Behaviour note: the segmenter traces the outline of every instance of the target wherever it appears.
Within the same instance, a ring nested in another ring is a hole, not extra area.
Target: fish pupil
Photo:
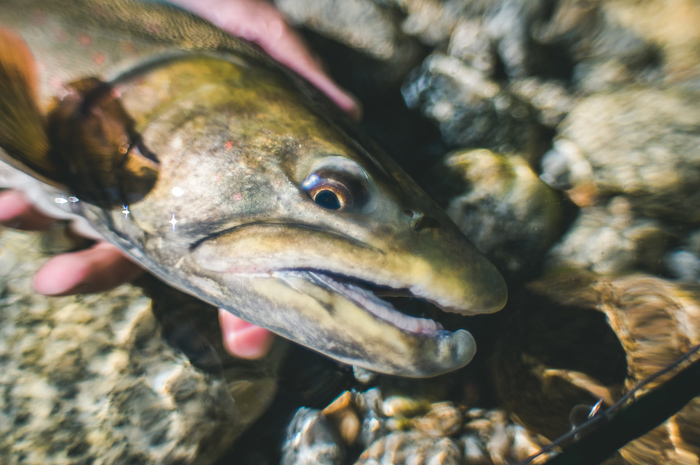
[[[314,200],[318,205],[324,208],[333,210],[337,210],[341,208],[341,203],[339,198],[334,192],[330,190],[325,189],[320,191],[315,195]]]

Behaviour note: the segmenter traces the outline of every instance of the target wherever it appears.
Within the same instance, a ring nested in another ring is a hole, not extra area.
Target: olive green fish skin
[[[476,348],[467,331],[447,332],[426,321],[400,315],[344,279],[412,292],[448,311],[466,314],[495,312],[505,304],[506,290],[499,272],[476,251],[446,215],[386,156],[365,140],[314,91],[239,41],[188,15],[160,4],[141,4],[124,1],[1,1],[0,18],[25,38],[41,66],[44,97],[60,94],[61,83],[93,75],[110,82],[110,95],[117,96],[140,137],[140,152],[157,161],[157,182],[136,198],[122,192],[126,205],[93,205],[83,200],[72,205],[102,235],[168,283],[254,323],[336,359],[376,371],[406,376],[433,376],[468,364]],[[312,200],[314,175],[349,192],[351,200],[338,210],[323,207]],[[90,184],[89,162],[76,170]],[[71,164],[69,152],[55,146],[59,159]],[[56,33],[66,41],[56,44]]]

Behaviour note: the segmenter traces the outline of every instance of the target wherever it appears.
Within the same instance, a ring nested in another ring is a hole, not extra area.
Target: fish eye
[[[318,205],[326,209],[333,210],[341,210],[353,206],[353,197],[348,187],[342,183],[330,177],[324,176],[314,173],[304,181],[303,186],[311,199]]]
[[[324,209],[340,211],[346,210],[356,207],[361,207],[366,204],[369,195],[368,180],[366,174],[354,162],[346,161],[338,164],[337,157],[331,157],[322,165],[309,174],[302,183],[302,188],[307,194],[311,200]],[[348,163],[354,164],[348,169]]]

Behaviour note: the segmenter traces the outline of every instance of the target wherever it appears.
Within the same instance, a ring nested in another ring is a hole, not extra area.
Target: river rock
[[[542,447],[542,442],[520,425],[513,423],[506,412],[500,409],[487,409],[473,408],[466,412],[466,422],[463,433],[459,439],[464,448],[465,462],[471,465],[488,465],[514,463],[518,463],[537,453]],[[532,460],[533,465],[544,463],[548,455],[544,454]]]
[[[497,155],[487,150],[466,150],[450,153],[445,160],[448,169],[461,177],[467,187],[466,192],[451,199],[446,210],[450,216],[470,240],[498,266],[501,271],[512,277],[530,273],[558,236],[559,224],[562,214],[561,201],[555,192],[539,179],[524,159],[518,156]]]
[[[604,207],[592,207],[581,210],[578,217],[570,227],[564,237],[547,254],[546,265],[550,270],[563,268],[587,270],[602,274],[618,274],[644,270],[651,272],[663,272],[663,258],[672,239],[672,235],[663,224],[654,219],[640,217],[633,214],[629,201],[623,197],[615,197]]]
[[[658,78],[667,84],[676,84],[696,81],[700,74],[700,30],[697,26],[700,22],[700,6],[695,0],[660,1],[638,2],[630,0],[611,2],[600,2],[608,19],[650,44],[653,49],[654,60],[660,71]]]
[[[453,146],[486,148],[503,153],[519,152],[527,154],[536,152],[538,137],[537,125],[531,107],[476,70],[469,67],[456,58],[441,54],[433,54],[423,62],[422,66],[413,72],[402,88],[402,93],[409,108],[419,109],[423,115],[437,123],[445,142]]]
[[[611,2],[583,2],[575,0],[554,1],[552,14],[549,19],[538,24],[533,29],[533,37],[537,44],[554,53],[550,53],[550,60],[557,56],[562,65],[557,71],[561,77],[571,78],[576,88],[583,92],[599,91],[604,88],[623,83],[642,82],[658,77],[658,55],[656,47],[640,33],[622,23],[621,18],[615,13],[616,5],[610,5]]]
[[[488,465],[519,462],[538,451],[543,445],[536,437],[511,421],[502,409],[468,408],[464,400],[431,402],[431,399],[445,397],[446,385],[454,384],[454,377],[419,381],[417,386],[394,377],[385,377],[381,386],[363,391],[346,391],[322,411],[303,407],[298,410],[289,426],[284,446],[283,464],[329,464],[352,463],[352,455],[348,454],[348,462],[342,462],[343,453],[361,448],[362,452],[357,460],[357,465],[400,465],[461,464],[465,463]],[[545,455],[533,463],[542,463]],[[349,417],[353,426],[347,429]]]
[[[31,287],[31,278],[46,258],[39,252],[40,240],[37,234],[0,230],[0,454],[5,464],[44,464],[213,463],[266,407],[276,389],[275,371],[279,361],[279,351],[262,363],[239,362],[221,351],[220,333],[210,343],[202,335],[210,332],[212,325],[219,333],[215,310],[179,293],[151,298],[140,288],[127,284],[101,294],[61,297],[47,297],[36,294]]]
[[[405,34],[419,38],[424,44],[432,46],[440,46],[450,37],[460,18],[467,14],[470,9],[470,3],[458,0],[374,0],[378,3],[393,7],[401,11],[404,17],[401,24],[401,28]]]
[[[438,438],[414,432],[394,432],[385,437],[381,438],[362,454],[355,465],[412,465],[416,464],[427,465],[462,465],[462,453],[457,443],[449,438]]]
[[[335,465],[343,462],[345,451],[336,431],[322,413],[316,409],[301,408],[295,414],[287,430],[287,437],[284,443],[281,465]]]
[[[573,108],[576,102],[576,98],[572,95],[563,82],[558,80],[550,80],[533,77],[520,78],[510,81],[509,89],[516,96],[524,101],[529,103],[535,111],[535,117],[540,124],[549,128],[555,128],[567,115]]]
[[[696,149],[700,143],[700,93],[689,89],[675,88],[637,88],[593,95],[578,104],[559,127],[559,142],[543,161],[543,179],[559,179],[559,186],[565,186],[574,202],[584,205],[602,201],[614,195],[623,194],[629,199],[634,208],[649,216],[684,222],[700,222],[700,191],[696,188],[700,174],[700,152]]]

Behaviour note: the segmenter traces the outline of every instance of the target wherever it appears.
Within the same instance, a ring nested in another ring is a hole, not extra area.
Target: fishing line
[[[610,407],[597,413],[588,420],[558,438],[518,465],[529,465],[538,457],[550,452],[566,443],[573,442],[558,455],[547,461],[546,465],[592,465],[601,462],[629,442],[645,434],[670,418],[700,393],[700,357],[663,384],[641,397],[633,399],[634,395],[642,388],[661,376],[668,373],[700,351],[700,344],[694,346],[674,362],[643,380]],[[622,408],[629,400],[633,401],[627,406]]]

